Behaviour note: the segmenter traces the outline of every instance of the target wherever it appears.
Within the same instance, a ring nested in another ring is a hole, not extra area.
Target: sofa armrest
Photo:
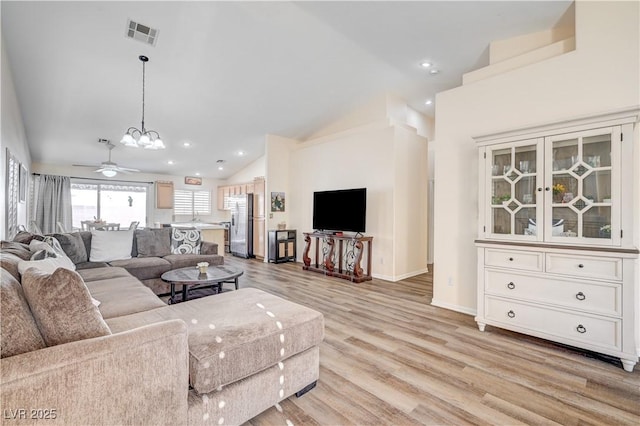
[[[201,254],[210,255],[217,255],[218,253],[218,244],[216,243],[206,241],[202,241],[201,244],[200,252]]]
[[[186,325],[182,320],[171,320],[111,335],[68,343],[2,359],[0,363],[0,384],[4,425],[45,423],[50,424],[160,424],[181,425],[187,423],[188,373],[188,349]]]

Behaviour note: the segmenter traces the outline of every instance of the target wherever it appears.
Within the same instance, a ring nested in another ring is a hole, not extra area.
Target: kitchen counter
[[[172,228],[173,227],[194,227],[198,229],[220,229],[224,230],[225,226],[218,224],[214,223],[192,222],[179,222],[177,223],[171,223]]]

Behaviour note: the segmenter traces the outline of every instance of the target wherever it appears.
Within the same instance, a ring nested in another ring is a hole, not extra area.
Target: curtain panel
[[[41,175],[36,178],[34,188],[35,192],[34,196],[35,200],[35,220],[36,224],[45,234],[57,232],[56,226],[59,221],[66,229],[71,229],[72,219],[71,194],[71,183],[69,176]]]

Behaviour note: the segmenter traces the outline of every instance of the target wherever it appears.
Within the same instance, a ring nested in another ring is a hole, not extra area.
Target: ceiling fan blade
[[[94,164],[91,165],[87,164],[72,164],[72,166],[77,167],[101,167],[101,166]]]
[[[128,172],[140,172],[140,170],[139,169],[131,168],[122,167],[118,166],[117,168],[119,171]]]

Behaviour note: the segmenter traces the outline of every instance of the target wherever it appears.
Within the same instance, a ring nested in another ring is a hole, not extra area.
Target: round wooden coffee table
[[[244,273],[243,270],[233,266],[223,265],[217,265],[215,266],[209,266],[206,273],[200,273],[196,266],[171,270],[162,274],[161,279],[170,284],[170,296],[169,303],[176,303],[175,294],[176,296],[176,285],[182,285],[182,301],[187,301],[189,287],[208,288],[217,288],[218,294],[221,290],[223,283],[231,283],[235,284],[235,289],[238,290],[238,277]]]

